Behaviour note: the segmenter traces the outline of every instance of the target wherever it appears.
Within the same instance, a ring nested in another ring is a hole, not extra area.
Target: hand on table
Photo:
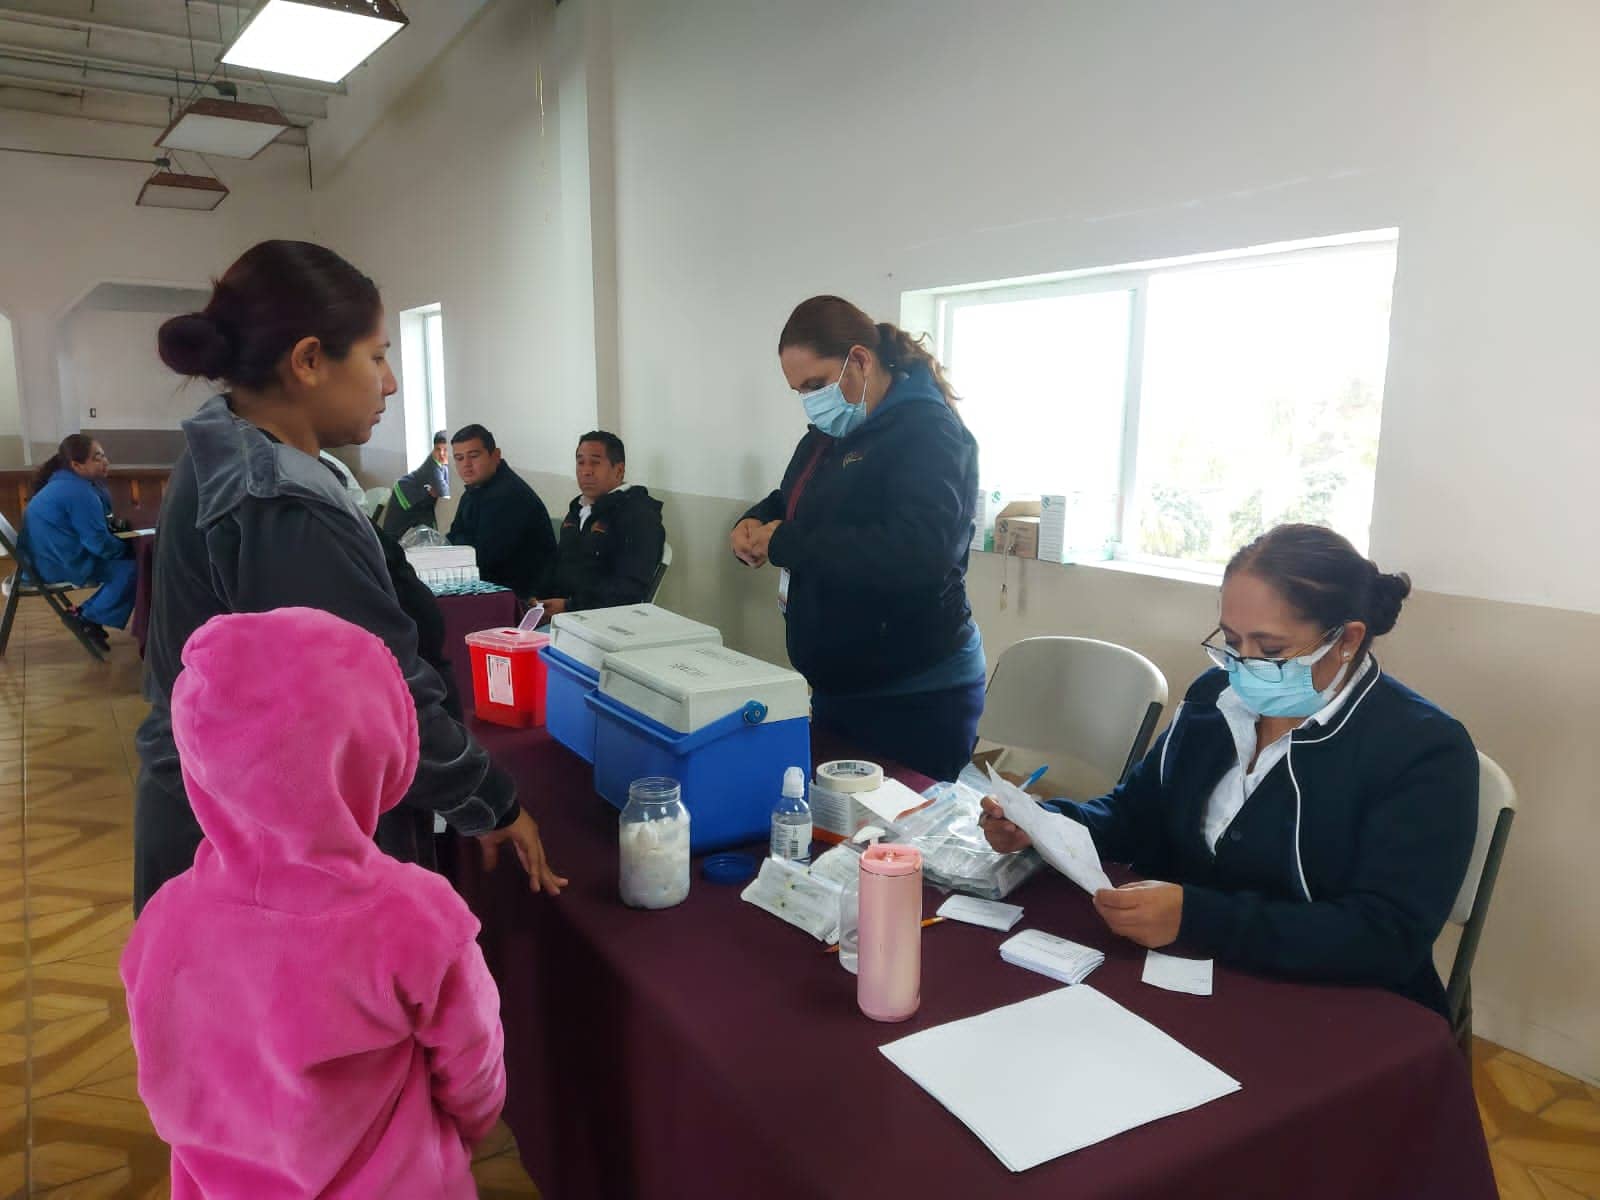
[[[1150,949],[1159,949],[1177,940],[1181,925],[1183,889],[1180,885],[1159,881],[1138,881],[1113,889],[1100,889],[1093,897],[1094,907],[1112,931]]]
[[[497,865],[501,846],[508,843],[513,847],[529,877],[531,890],[537,892],[544,891],[556,896],[568,884],[568,880],[555,874],[548,864],[536,824],[524,809],[511,824],[503,829],[480,835],[485,870],[492,873]]]
[[[1003,808],[994,797],[983,798],[979,824],[993,850],[1002,853],[1012,853],[1032,845],[1030,836],[1014,823],[1005,817]]]
[[[756,536],[766,527],[756,518],[746,518],[735,525],[730,535],[730,545],[734,554],[748,566],[761,567],[766,561],[765,543],[759,553],[756,550]],[[770,533],[765,540],[770,542]]]

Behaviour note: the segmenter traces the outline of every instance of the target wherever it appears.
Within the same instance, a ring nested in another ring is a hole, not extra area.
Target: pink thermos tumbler
[[[903,1021],[913,1015],[920,1005],[920,949],[923,882],[921,852],[908,845],[876,844],[863,853],[859,868],[859,938],[858,1005],[863,1013],[874,1020],[889,1022]]]

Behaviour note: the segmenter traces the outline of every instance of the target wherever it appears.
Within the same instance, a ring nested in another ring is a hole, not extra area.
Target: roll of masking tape
[[[884,775],[880,766],[874,763],[858,760],[841,760],[822,764],[816,770],[816,781],[818,785],[832,792],[842,794],[853,794],[876,790],[883,785]]]

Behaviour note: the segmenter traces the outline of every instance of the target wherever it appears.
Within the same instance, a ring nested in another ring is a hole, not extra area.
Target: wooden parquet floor
[[[136,1091],[135,1068],[116,963],[130,926],[132,792],[136,766],[131,737],[146,708],[139,697],[140,664],[129,639],[115,634],[110,664],[93,663],[38,600],[23,602],[10,647],[0,661],[0,1197],[164,1197],[168,1194],[166,1149],[155,1136]],[[1502,1197],[1506,1200],[1600,1200],[1600,1089],[1480,1039],[1474,1048],[1474,1083]],[[503,1127],[481,1148],[475,1169],[482,1197],[493,1199],[537,1196]]]
[[[146,708],[139,696],[141,665],[130,638],[114,632],[111,662],[93,662],[40,600],[23,599],[9,647],[0,661],[0,1198],[167,1197],[168,1151],[155,1135],[139,1097],[117,961],[131,926],[133,782],[137,768],[132,738]],[[479,1150],[475,1171],[481,1196],[495,1200],[538,1196],[503,1125]]]

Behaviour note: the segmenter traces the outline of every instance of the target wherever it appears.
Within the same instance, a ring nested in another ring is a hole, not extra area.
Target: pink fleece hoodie
[[[383,856],[372,841],[379,814],[398,803],[413,778],[419,749],[415,710],[395,659],[378,638],[321,610],[282,609],[216,617],[190,637],[172,697],[174,728],[188,795],[205,837],[192,868],[163,886],[138,920],[121,962],[139,1068],[139,1089],[160,1136],[172,1146],[172,1196],[187,1198],[473,1198],[468,1148],[488,1132],[502,1108],[505,1083],[497,991],[475,941],[478,923],[443,878]]]

